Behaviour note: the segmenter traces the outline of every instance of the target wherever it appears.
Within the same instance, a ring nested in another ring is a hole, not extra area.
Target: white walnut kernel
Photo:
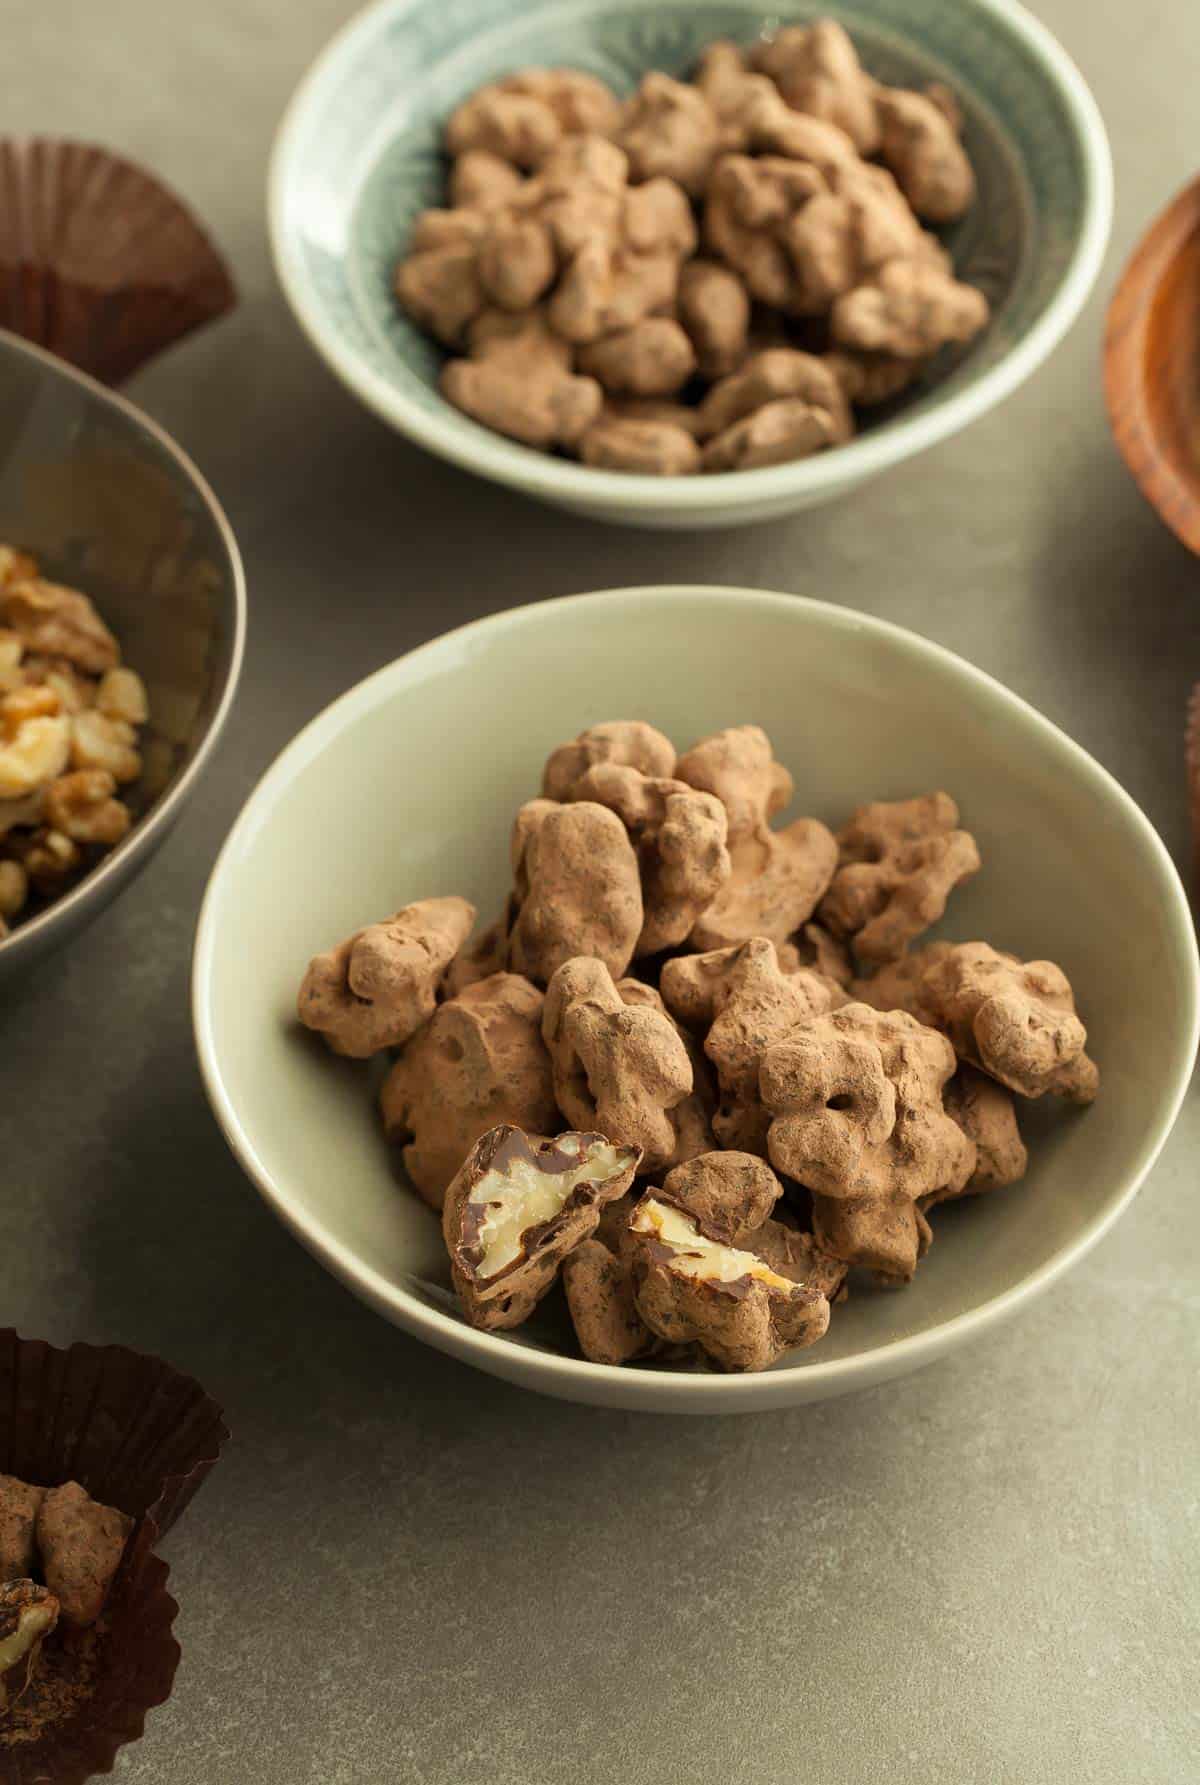
[[[670,1255],[665,1267],[675,1273],[709,1282],[730,1283],[745,1278],[761,1282],[770,1290],[790,1295],[796,1287],[795,1282],[779,1274],[754,1253],[713,1240],[703,1233],[691,1215],[648,1196],[639,1206],[630,1221],[631,1232],[652,1238],[667,1249]]]
[[[74,842],[112,847],[126,835],[132,822],[131,812],[125,804],[115,798],[116,782],[111,773],[102,769],[82,769],[58,778],[46,790],[44,811],[47,824]]]
[[[118,667],[107,672],[101,680],[95,695],[95,708],[104,715],[136,726],[145,724],[149,718],[149,700],[145,684],[137,672],[127,667]]]
[[[34,793],[62,772],[67,763],[70,747],[69,720],[56,712],[30,717],[12,728],[0,750],[0,800],[18,800]],[[0,725],[0,732],[8,729]]]
[[[119,784],[137,780],[141,773],[142,759],[136,747],[136,732],[128,721],[110,717],[96,710],[89,710],[73,716],[70,720],[69,756],[72,767],[79,769],[106,769]]]
[[[62,712],[71,714],[85,710],[94,703],[96,684],[94,680],[83,675],[64,661],[45,666],[26,660],[25,679],[27,683],[37,682],[57,694]]]
[[[504,1171],[490,1170],[471,1189],[467,1205],[485,1208],[478,1235],[481,1254],[476,1276],[487,1282],[522,1257],[525,1232],[556,1218],[578,1184],[598,1185],[620,1173],[623,1163],[621,1152],[606,1141],[592,1141],[573,1168],[552,1172],[540,1168],[535,1160],[514,1160]]]

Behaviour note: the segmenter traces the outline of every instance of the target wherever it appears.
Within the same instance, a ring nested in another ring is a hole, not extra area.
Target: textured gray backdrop
[[[720,580],[812,593],[889,616],[961,652],[1031,699],[1116,773],[1186,859],[1178,732],[1186,687],[1200,672],[1200,571],[1142,504],[1107,439],[1097,370],[1102,313],[1119,264],[1149,216],[1194,171],[1200,43],[1192,0],[1143,0],[1136,27],[1117,0],[1042,0],[1037,9],[1079,60],[1110,126],[1118,174],[1115,240],[1091,308],[1052,361],[1000,412],[845,504],[754,530],[691,539],[606,530],[527,504],[420,455],[355,406],[305,347],[276,293],[263,233],[263,172],[273,128],[294,82],[349,9],[345,0],[41,0],[0,0],[5,128],[78,133],[145,159],[196,204],[234,262],[243,296],[236,315],[136,379],[131,392],[192,451],[227,504],[248,564],[253,619],[240,703],[218,762],[179,831],[128,897],[0,1010],[0,1317],[34,1336],[130,1341],[195,1372],[227,1408],[236,1443],[168,1546],[185,1655],[174,1696],[116,1770],[131,1785],[361,1785],[392,1780],[432,1785],[673,1785],[695,1773],[753,1785],[1172,1784],[1195,1778],[1194,1664],[1197,1597],[1196,1092],[1146,1192],[1106,1244],[1020,1324],[899,1385],[785,1416],[679,1423],[575,1409],[516,1392],[423,1349],[353,1302],[277,1225],[236,1170],[208,1113],[194,1066],[188,1012],[188,950],[207,868],[245,793],[298,725],[367,671],[450,625],[529,598],[633,581]]]

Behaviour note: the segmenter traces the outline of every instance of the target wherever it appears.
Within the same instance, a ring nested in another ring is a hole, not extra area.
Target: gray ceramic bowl
[[[693,585],[579,596],[500,613],[433,641],[360,683],[302,730],[252,793],[213,871],[199,925],[192,990],[199,1055],[210,1098],[233,1150],[275,1213],[355,1294],[426,1342],[511,1381],[578,1401],[663,1411],[724,1412],[786,1406],[877,1383],[931,1360],[1022,1311],[1098,1240],[1132,1198],[1166,1138],[1190,1078],[1197,1044],[1197,952],[1187,900],[1163,845],[1131,799],[1097,763],[1015,695],[940,647],[876,619],[798,597]],[[584,1362],[549,1304],[515,1333],[478,1333],[460,1318],[438,1220],[395,1176],[373,1103],[371,1071],[331,1055],[295,1019],[296,986],[310,955],[383,912],[422,895],[462,892],[490,918],[508,891],[510,815],[538,786],[547,751],[585,725],[620,715],[654,720],[682,746],[721,726],[760,721],[797,779],[796,809],[839,824],[856,803],[948,784],[979,840],[986,868],[954,896],[944,933],[1060,961],[1074,982],[1105,1084],[1088,1111],[1032,1106],[1022,1115],[1033,1163],[1021,1185],[935,1211],[936,1244],[905,1292],[857,1296],[837,1312],[826,1340],[757,1376],[680,1373],[653,1367],[618,1369]],[[314,836],[331,871],[311,873]]]
[[[317,349],[356,394],[393,426],[435,453],[490,479],[595,518],[649,527],[688,529],[741,524],[825,502],[958,431],[1012,392],[1045,358],[1077,316],[1098,271],[1110,225],[1111,169],[1103,122],[1079,73],[1049,32],[1015,0],[788,0],[772,8],[753,0],[553,0],[378,0],[327,47],[296,94],[278,135],[270,181],[270,220],[276,261],[287,297]],[[888,82],[916,86],[934,78],[950,83],[964,107],[966,144],[978,175],[979,199],[946,238],[961,275],[988,293],[992,324],[965,353],[941,355],[921,385],[872,419],[852,443],[800,462],[714,476],[658,478],[595,469],[526,448],[474,423],[438,395],[439,350],[401,315],[391,293],[391,271],[419,210],[443,201],[440,127],[453,106],[481,83],[526,64],[567,65],[586,69],[626,94],[648,68],[686,73],[706,44],[723,35],[748,43],[763,29],[832,12],[849,28],[870,71]]]
[[[0,539],[31,550],[51,578],[86,589],[118,635],[126,661],[141,673],[149,689],[152,717],[144,736],[145,773],[129,795],[138,816],[129,836],[64,896],[18,925],[0,945],[0,981],[66,941],[95,917],[137,874],[166,836],[204,770],[234,697],[241,662],[245,623],[245,588],[240,556],[228,522],[201,474],[164,432],[128,402],[47,354],[0,330]]]

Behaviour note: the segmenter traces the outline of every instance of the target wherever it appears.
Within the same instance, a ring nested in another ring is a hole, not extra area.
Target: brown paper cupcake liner
[[[12,1712],[0,1748],[0,1785],[80,1785],[93,1776],[110,1773],[119,1749],[142,1736],[147,1713],[169,1697],[182,1650],[170,1631],[179,1607],[165,1587],[170,1569],[160,1558],[147,1554],[135,1572],[126,1572],[96,1630],[72,1639],[70,1647],[46,1651],[31,1685]]]
[[[54,139],[0,138],[0,323],[109,383],[119,382],[168,345],[232,308],[237,296],[227,267],[191,213],[161,182],[137,165],[96,146]]]
[[[5,1728],[0,1724],[0,1785],[70,1785],[111,1769],[118,1748],[142,1735],[146,1712],[168,1698],[181,1651],[170,1630],[178,1607],[166,1589],[168,1566],[152,1553],[160,1537],[174,1525],[217,1461],[228,1434],[220,1410],[198,1385],[159,1359],[121,1347],[78,1344],[62,1349],[0,1329],[0,1471],[43,1486],[78,1480],[95,1499],[120,1509],[136,1521],[106,1612],[94,1633],[70,1634],[46,1650],[33,1686]],[[70,1692],[82,1682],[87,1694],[76,1707]]]

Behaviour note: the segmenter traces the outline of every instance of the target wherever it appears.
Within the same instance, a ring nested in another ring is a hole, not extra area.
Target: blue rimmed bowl
[[[754,0],[663,0],[651,10],[636,0],[539,0],[515,10],[508,0],[379,0],[341,33],[316,62],[288,109],[278,136],[270,176],[270,223],[276,263],[288,299],[319,353],[364,402],[408,437],[468,470],[593,518],[677,529],[738,524],[814,505],[841,493],[956,432],[1011,393],[1045,358],[1074,321],[1094,281],[1107,239],[1111,209],[1111,170],[1104,124],[1078,71],[1052,36],[1014,0],[854,0],[854,4],[784,4],[768,15]],[[390,274],[418,211],[441,202],[445,173],[438,146],[442,120],[464,96],[501,73],[529,64],[579,66],[627,93],[650,67],[683,74],[713,38],[751,40],[766,27],[821,14],[835,16],[848,27],[870,72],[893,84],[950,83],[965,110],[965,142],[978,176],[978,202],[946,238],[961,276],[985,289],[995,312],[989,328],[967,351],[938,360],[924,383],[847,445],[812,459],[748,472],[666,479],[602,471],[533,451],[485,429],[448,405],[437,392],[440,351],[397,310]]]

